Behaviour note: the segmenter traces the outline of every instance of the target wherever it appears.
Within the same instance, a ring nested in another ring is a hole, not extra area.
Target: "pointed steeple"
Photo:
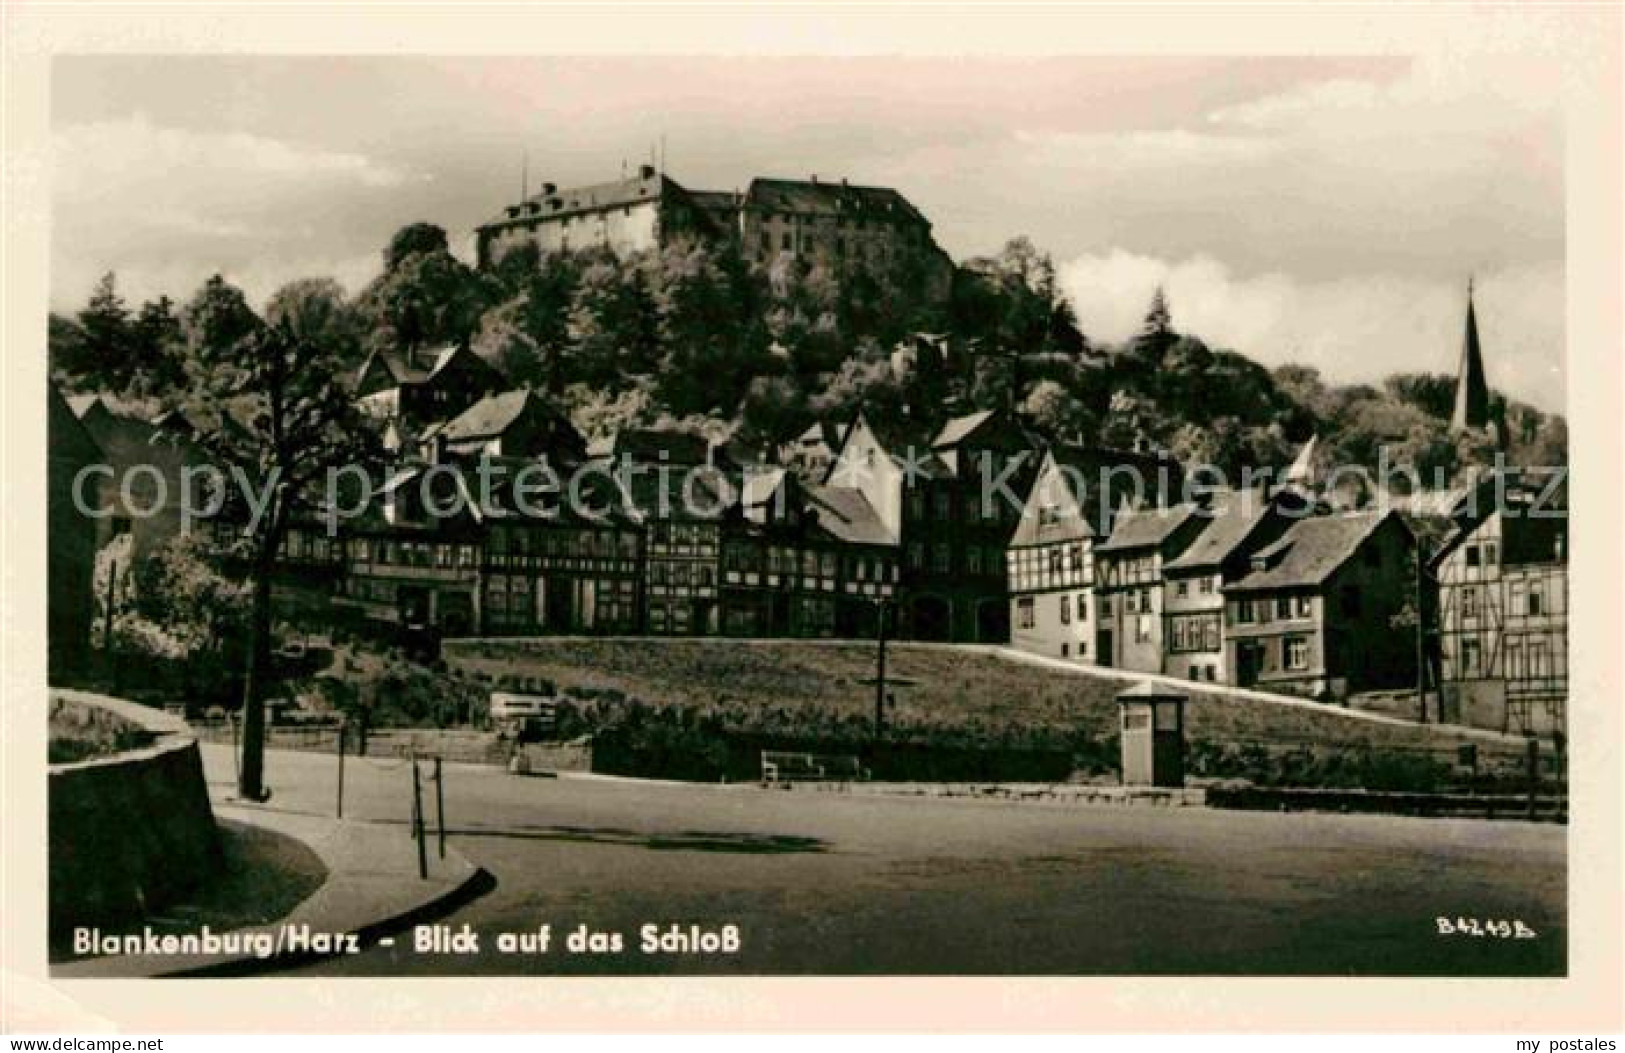
[[[1284,485],[1296,487],[1310,493],[1314,492],[1315,474],[1314,458],[1319,435],[1313,435],[1300,450],[1291,466],[1287,470],[1283,479]]]
[[[1475,316],[1472,282],[1469,278],[1465,328],[1451,428],[1452,433],[1483,428],[1489,423],[1490,402]]]

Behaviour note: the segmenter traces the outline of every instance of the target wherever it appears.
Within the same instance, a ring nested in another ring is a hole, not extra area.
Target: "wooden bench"
[[[862,766],[859,757],[848,755],[829,755],[763,750],[761,754],[761,778],[764,785],[790,784],[795,782],[858,781],[866,780],[870,774]]]

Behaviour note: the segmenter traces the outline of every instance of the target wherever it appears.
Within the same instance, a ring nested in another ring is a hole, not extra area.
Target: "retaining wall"
[[[52,931],[135,918],[187,891],[217,872],[221,858],[219,835],[207,795],[200,754],[185,722],[162,712],[122,700],[76,691],[52,690],[51,719],[53,729],[75,726],[101,730],[121,725],[139,727],[154,736],[149,746],[49,768],[49,905]]]

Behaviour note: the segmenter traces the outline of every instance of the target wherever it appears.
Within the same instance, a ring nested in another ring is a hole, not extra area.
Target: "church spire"
[[[1473,283],[1469,277],[1465,327],[1451,427],[1453,432],[1484,428],[1489,422],[1489,396],[1477,327],[1473,298]]]

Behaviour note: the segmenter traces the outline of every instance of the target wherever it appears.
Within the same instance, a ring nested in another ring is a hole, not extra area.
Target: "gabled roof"
[[[1254,554],[1253,559],[1267,568],[1253,571],[1232,585],[1226,587],[1226,591],[1248,591],[1321,585],[1352,557],[1395,512],[1360,511],[1325,516],[1314,516],[1296,521],[1281,538]]]
[[[849,543],[865,545],[895,545],[899,542],[889,531],[865,496],[856,489],[833,486],[816,486],[807,488],[808,505],[820,527],[839,540]]]
[[[1096,547],[1097,552],[1109,553],[1139,548],[1160,546],[1198,512],[1198,506],[1190,503],[1144,509],[1131,509],[1118,514],[1108,538]]]
[[[391,382],[398,386],[422,384],[439,375],[462,355],[469,355],[482,367],[495,373],[495,369],[466,347],[449,345],[432,352],[425,351],[411,357],[400,351],[392,349],[375,351],[369,355],[357,372],[357,385],[362,385],[375,365],[380,368]]]
[[[933,449],[941,449],[957,445],[966,440],[996,415],[995,410],[984,410],[950,419],[939,432],[932,442]]]
[[[433,431],[449,442],[464,442],[501,436],[528,410],[539,410],[550,416],[556,416],[555,411],[530,389],[517,389],[483,397],[456,417]]]
[[[51,456],[83,464],[90,464],[102,459],[102,450],[71,405],[71,401],[64,398],[54,384],[50,384],[47,425],[48,446]]]
[[[1513,510],[1518,517],[1566,521],[1568,508],[1568,477],[1565,469],[1508,466],[1500,471],[1487,471],[1462,491],[1462,496],[1451,509],[1451,526],[1428,561],[1431,566],[1438,566],[1464,541],[1473,534],[1497,511],[1504,507]]]
[[[832,451],[838,451],[849,426],[844,426],[832,421],[821,419],[815,421],[796,437],[795,441],[802,444],[822,443]]]
[[[1070,480],[1060,466],[1052,452],[1046,452],[1030,488],[1017,525],[1008,543],[1009,548],[1019,548],[1092,539],[1097,533],[1088,518],[1082,501],[1074,491]]]
[[[788,474],[786,469],[776,467],[761,471],[749,471],[744,474],[741,492],[741,500],[747,511],[772,501],[774,495],[785,482]]]
[[[1205,570],[1217,568],[1242,545],[1272,507],[1271,501],[1260,491],[1225,490],[1215,493],[1209,505],[1200,513],[1208,524],[1184,552],[1164,566],[1164,572]]]

